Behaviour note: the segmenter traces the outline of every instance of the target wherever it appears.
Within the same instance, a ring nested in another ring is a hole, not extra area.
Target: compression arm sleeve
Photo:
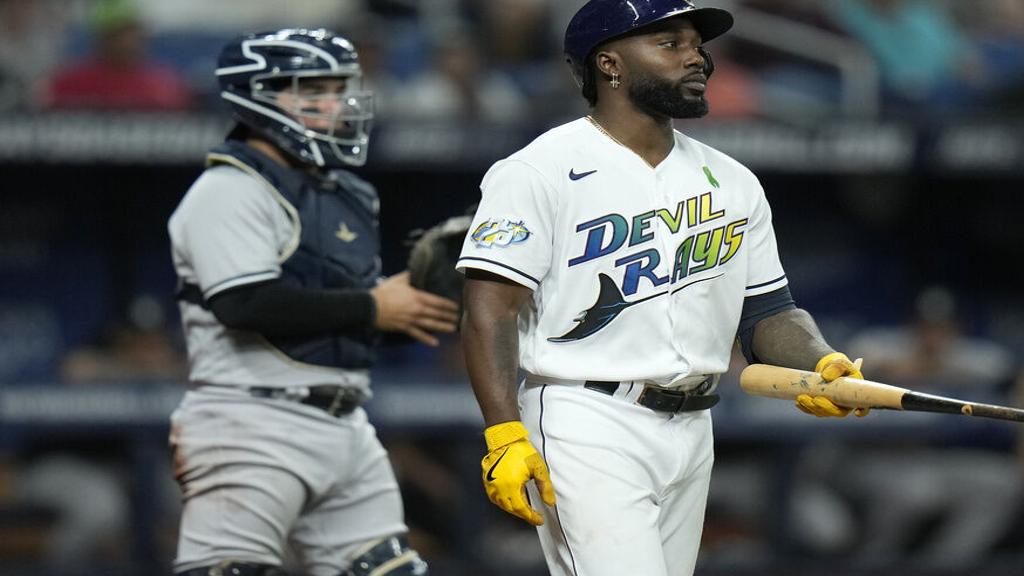
[[[737,337],[741,345],[741,350],[748,363],[756,363],[758,360],[753,352],[752,347],[754,328],[759,321],[784,311],[797,308],[787,285],[776,290],[762,294],[745,298],[742,311]]]
[[[265,336],[308,336],[335,332],[364,333],[373,329],[376,316],[375,302],[368,290],[314,290],[287,285],[278,279],[267,282],[255,283],[226,290],[213,296],[207,303],[219,322],[230,328],[257,332]]]

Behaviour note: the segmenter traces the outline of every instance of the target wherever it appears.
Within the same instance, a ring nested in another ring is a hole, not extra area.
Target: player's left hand
[[[847,376],[863,380],[863,375],[860,370],[863,361],[860,357],[855,361],[851,361],[846,355],[840,352],[834,352],[821,358],[816,366],[815,371],[821,374],[823,381],[830,382],[840,377]],[[852,411],[859,417],[864,417],[870,412],[870,408],[859,408],[853,409],[835,404],[832,400],[824,396],[812,396],[805,393],[796,397],[796,406],[804,412],[819,417],[845,417]]]

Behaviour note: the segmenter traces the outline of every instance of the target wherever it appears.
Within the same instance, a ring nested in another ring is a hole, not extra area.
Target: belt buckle
[[[641,392],[637,397],[634,403],[640,406],[645,407],[647,406],[644,403],[646,395],[651,390],[651,384],[645,384]]]
[[[689,391],[682,391],[667,389],[654,385],[646,384],[636,400],[637,405],[654,410],[664,412],[677,412],[685,403],[686,399],[693,394]],[[652,398],[648,399],[648,392],[655,392],[662,395],[660,400]],[[672,399],[670,405],[668,399]]]
[[[354,390],[348,387],[341,386],[336,389],[330,402],[324,409],[329,415],[336,417],[351,412],[359,403],[359,394]]]
[[[687,392],[676,391],[662,388],[658,386],[650,384],[645,384],[643,389],[635,401],[635,403],[641,406],[650,408],[647,403],[649,401],[647,397],[649,392],[655,391],[670,397],[678,396],[681,402],[687,396]]]
[[[335,392],[334,396],[325,411],[332,416],[337,416],[337,412],[340,407],[342,400],[343,393],[340,388]]]
[[[342,411],[348,398],[349,394],[347,389],[343,387],[338,387],[333,396],[330,403],[325,411],[332,416],[338,416]]]

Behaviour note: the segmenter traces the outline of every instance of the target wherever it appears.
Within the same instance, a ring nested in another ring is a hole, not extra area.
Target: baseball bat
[[[907,389],[872,381],[842,376],[830,382],[824,382],[819,373],[763,364],[751,364],[742,371],[740,378],[741,387],[748,393],[753,395],[791,400],[802,394],[827,397],[838,405],[854,408],[875,408],[911,411],[946,413],[1020,422],[1024,422],[1024,410],[1016,408],[972,402],[917,392]]]

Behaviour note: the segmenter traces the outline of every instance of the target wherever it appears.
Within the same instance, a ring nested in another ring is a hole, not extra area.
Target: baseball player
[[[225,142],[209,151],[207,169],[194,183],[170,219],[169,228],[190,361],[190,388],[172,418],[171,443],[184,504],[175,569],[179,575],[277,576],[288,545],[310,576],[425,575],[428,568],[407,542],[399,491],[385,452],[360,405],[370,397],[368,372],[381,331],[399,332],[436,346],[435,333],[455,330],[457,304],[411,287],[405,273],[380,281],[377,194],[372,186],[344,168],[365,163],[373,94],[363,90],[357,52],[348,40],[326,30],[283,30],[245,36],[224,46],[216,70],[224,100],[231,105],[238,123]]]
[[[704,44],[729,30],[734,20],[724,9],[698,8],[686,0],[590,0],[572,17],[565,34],[565,53],[592,113],[546,132],[526,147],[491,167],[482,182],[482,198],[457,266],[466,276],[463,340],[469,375],[486,423],[483,480],[489,499],[504,510],[537,526],[550,572],[560,576],[689,575],[694,572],[713,460],[711,415],[718,376],[727,370],[731,347],[738,340],[747,359],[822,372],[828,380],[844,375],[860,376],[859,365],[828,346],[809,314],[795,307],[777,251],[769,207],[756,176],[735,160],[674,130],[672,119],[702,117],[709,109],[703,94],[714,67]],[[822,398],[802,397],[798,407],[817,416],[845,416],[850,410]],[[517,389],[517,367],[527,374]]]

